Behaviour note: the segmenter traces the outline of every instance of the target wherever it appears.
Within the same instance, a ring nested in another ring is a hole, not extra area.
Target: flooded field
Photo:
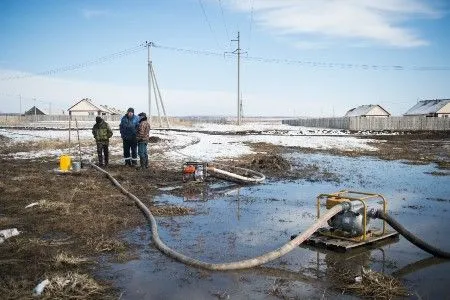
[[[294,128],[274,124],[269,127],[251,124],[243,131],[232,131],[227,127],[214,126],[210,135],[203,130],[155,131],[155,139],[149,146],[151,166],[146,172],[123,166],[121,141],[118,136],[110,142],[111,162],[107,169],[124,187],[142,200],[154,214],[158,223],[161,237],[169,246],[182,253],[209,262],[229,262],[254,257],[282,246],[294,235],[307,229],[316,219],[316,195],[345,189],[378,193],[387,196],[389,213],[409,230],[439,248],[449,251],[450,241],[446,235],[450,228],[448,213],[450,200],[448,137],[442,134],[390,135],[370,136],[328,133],[298,127]],[[68,290],[64,285],[60,291],[44,290],[44,297],[55,298],[74,296],[82,298],[143,299],[321,299],[330,298],[351,299],[361,297],[347,288],[364,269],[395,276],[406,286],[412,299],[447,298],[450,264],[433,258],[401,237],[386,244],[345,254],[331,252],[302,245],[281,258],[258,268],[231,272],[210,272],[186,266],[160,253],[154,246],[150,229],[137,207],[100,173],[86,164],[83,172],[74,176],[55,176],[59,155],[69,150],[64,138],[68,134],[59,130],[36,131],[4,128],[0,135],[0,164],[3,171],[0,175],[0,227],[17,228],[21,233],[2,244],[0,254],[0,294],[6,299],[28,299],[36,285],[46,279],[55,282],[62,278],[74,278],[73,273],[85,277],[88,289]],[[241,186],[215,179],[205,184],[183,184],[179,169],[186,160],[200,160],[223,166],[239,166],[264,173],[268,177],[263,185]],[[86,129],[81,135],[81,151],[84,162],[95,161],[95,149],[89,133]],[[379,220],[369,222],[379,227]]]
[[[170,187],[165,189],[154,199],[157,203],[181,205],[191,208],[195,211],[194,215],[157,218],[161,237],[166,244],[184,254],[210,262],[228,262],[252,257],[274,249],[289,241],[292,235],[304,230],[316,219],[316,196],[321,193],[330,193],[345,189],[378,193],[388,197],[388,212],[409,230],[430,243],[446,251],[450,250],[450,239],[446,236],[450,230],[450,182],[447,171],[438,171],[434,165],[412,165],[397,161],[387,161],[364,157],[356,158],[318,154],[300,154],[293,152],[285,155],[295,168],[302,164],[316,165],[330,175],[328,179],[316,180],[285,180],[269,181],[262,185],[242,187],[226,183],[212,184],[201,192],[175,196]],[[344,254],[302,246],[279,259],[256,269],[228,272],[212,272],[191,268],[166,257],[153,247],[149,226],[141,226],[122,235],[128,242],[135,245],[138,253],[136,259],[123,263],[110,264],[100,275],[112,280],[120,291],[123,299],[215,299],[328,298],[354,298],[333,287],[338,272],[353,272],[356,276],[363,267],[399,277],[407,287],[413,299],[441,299],[448,296],[450,277],[450,262],[430,259],[431,255],[412,245],[402,237],[397,241],[365,251],[356,251]]]

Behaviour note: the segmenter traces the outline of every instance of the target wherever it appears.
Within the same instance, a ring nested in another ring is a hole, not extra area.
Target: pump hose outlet
[[[400,224],[388,214],[383,212],[383,210],[375,210],[373,209],[367,212],[368,217],[381,219],[385,221],[394,229],[398,232],[409,241],[421,249],[437,257],[443,258],[450,259],[450,253],[439,249],[429,244],[413,234]]]

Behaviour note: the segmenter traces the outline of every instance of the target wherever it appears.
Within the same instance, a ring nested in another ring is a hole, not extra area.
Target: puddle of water
[[[419,166],[368,158],[339,157],[317,154],[313,155],[291,154],[289,160],[317,164],[341,176],[340,184],[329,182],[285,181],[238,188],[228,184],[212,186],[210,192],[197,198],[177,197],[165,194],[156,197],[155,201],[191,207],[199,214],[194,216],[164,217],[157,218],[161,237],[169,246],[187,255],[210,262],[223,262],[249,258],[277,248],[289,240],[290,236],[306,229],[316,218],[315,197],[321,193],[329,193],[344,189],[374,192],[385,195],[389,202],[388,211],[408,229],[439,248],[450,251],[450,241],[446,236],[450,229],[449,215],[450,203],[450,182],[447,176],[433,176],[428,173],[434,169],[433,165]],[[332,297],[337,298],[350,298],[329,288],[335,269],[341,267],[359,272],[362,266],[389,274],[398,272],[411,290],[424,298],[445,298],[448,292],[447,282],[450,282],[450,262],[442,262],[423,268],[424,263],[415,263],[431,256],[403,239],[371,250],[341,254],[301,246],[285,256],[258,269],[229,272],[209,272],[185,266],[165,256],[152,247],[150,230],[144,226],[133,231],[129,242],[137,244],[142,251],[139,259],[122,264],[112,264],[106,275],[115,280],[119,288],[124,291],[123,299],[183,299],[190,298],[197,299],[232,298],[270,299],[279,296],[310,298]]]

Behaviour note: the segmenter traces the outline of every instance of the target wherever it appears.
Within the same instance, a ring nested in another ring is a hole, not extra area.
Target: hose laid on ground
[[[91,166],[97,170],[105,174],[120,191],[135,202],[150,222],[153,240],[156,247],[162,252],[168,256],[181,262],[188,265],[214,271],[225,270],[233,270],[250,268],[267,263],[284,255],[293,250],[320,228],[326,224],[328,220],[343,210],[345,206],[343,205],[336,205],[330,209],[306,230],[289,242],[277,249],[254,258],[240,261],[224,263],[207,263],[187,256],[173,250],[163,243],[159,237],[157,225],[156,221],[150,210],[134,195],[124,189],[114,177],[109,173],[91,162]]]
[[[257,176],[256,178],[253,178],[236,174],[220,169],[213,167],[207,167],[207,170],[210,175],[221,175],[221,177],[225,177],[232,181],[234,181],[242,183],[259,183],[265,180],[265,175],[259,172],[244,168],[237,167],[233,167],[233,168],[238,169]]]
[[[381,210],[374,210],[368,212],[368,216],[372,218],[377,218],[381,219],[385,221],[393,228],[409,241],[416,246],[425,251],[437,257],[450,259],[450,253],[439,249],[433,246],[422,240],[409,231],[390,216]]]

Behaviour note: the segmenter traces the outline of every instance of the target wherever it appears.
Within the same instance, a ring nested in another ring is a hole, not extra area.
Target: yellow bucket
[[[69,170],[71,166],[71,157],[68,155],[61,155],[60,158],[60,170],[63,171],[69,171]]]

